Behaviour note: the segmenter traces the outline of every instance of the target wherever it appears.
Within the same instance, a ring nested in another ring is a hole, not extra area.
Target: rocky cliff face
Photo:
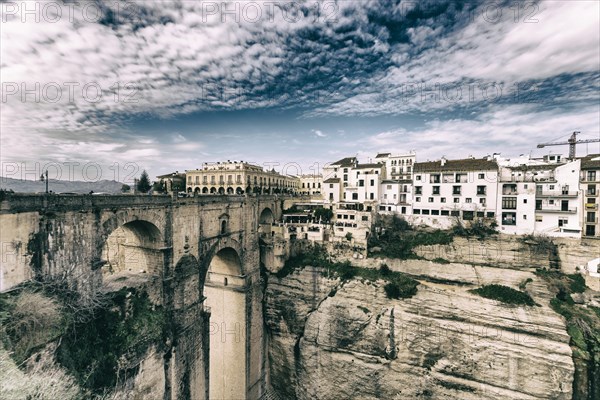
[[[386,297],[382,282],[328,279],[322,269],[307,267],[282,278],[270,275],[266,292],[265,313],[269,336],[270,383],[275,392],[285,399],[407,399],[420,398],[443,399],[568,399],[572,398],[573,364],[564,320],[547,305],[552,296],[541,279],[530,272],[464,264],[437,264],[429,261],[415,260],[407,261],[385,260],[392,270],[401,271],[418,278],[420,282],[416,296],[402,300],[391,300]],[[482,284],[498,283],[516,288],[530,277],[526,290],[540,306],[511,306],[473,294],[468,290]],[[353,260],[364,267],[378,267],[381,260]]]

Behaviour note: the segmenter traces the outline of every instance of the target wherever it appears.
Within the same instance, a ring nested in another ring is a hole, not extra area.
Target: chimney
[[[442,156],[440,160],[440,164],[441,166],[445,166],[447,159],[446,160],[445,156]]]

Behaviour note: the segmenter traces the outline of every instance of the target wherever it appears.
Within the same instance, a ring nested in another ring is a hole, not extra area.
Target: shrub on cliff
[[[3,341],[12,352],[12,356],[17,364],[24,362],[35,350],[57,338],[64,332],[65,319],[60,306],[57,302],[41,293],[26,289],[11,296],[5,296],[0,302],[1,309],[0,322],[3,329],[1,334]]]
[[[510,304],[532,306],[536,304],[529,294],[506,286],[495,284],[485,285],[480,288],[470,291],[481,296],[487,298],[503,302],[503,303]]]

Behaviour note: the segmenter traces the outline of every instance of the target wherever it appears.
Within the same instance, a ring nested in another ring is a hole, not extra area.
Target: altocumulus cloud
[[[129,123],[133,119],[217,113],[235,110],[274,109],[291,111],[302,119],[334,117],[352,118],[430,114],[435,118],[417,129],[398,129],[378,143],[376,134],[345,145],[395,146],[428,149],[424,137],[446,152],[466,139],[467,130],[487,137],[473,151],[514,139],[534,143],[546,128],[572,130],[574,125],[597,132],[599,73],[599,3],[584,1],[533,2],[515,11],[509,2],[428,2],[377,0],[355,1],[303,0],[240,2],[152,1],[124,2],[111,1],[37,2],[39,15],[25,12],[25,2],[2,3],[2,111],[0,119],[3,162],[38,159],[95,161],[105,163],[135,161],[145,166],[196,165],[198,156],[206,150],[203,137],[191,139],[181,132],[148,135]],[[315,129],[307,140],[321,141],[325,134]],[[521,133],[523,126],[515,121],[536,125],[536,130]],[[562,121],[559,126],[539,122],[541,117]],[[359,147],[348,148],[353,154]]]

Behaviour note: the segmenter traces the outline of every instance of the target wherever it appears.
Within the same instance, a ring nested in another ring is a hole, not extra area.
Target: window
[[[559,218],[558,223],[558,227],[561,227],[568,224],[568,219],[564,218]]]
[[[350,215],[349,218],[350,220],[354,220],[355,219],[355,215]]]
[[[440,199],[441,203],[446,203],[446,199],[447,198],[443,197]]]
[[[222,235],[227,233],[227,219],[226,221],[225,219],[221,221],[221,233]]]
[[[421,198],[420,197],[416,197],[415,200],[416,202],[420,202],[421,200]]]
[[[463,211],[463,220],[473,220],[474,218],[474,212],[472,211]]]
[[[440,193],[440,186],[433,186],[432,189],[432,194],[435,195],[439,195]]]
[[[416,179],[417,181],[421,181],[421,176],[420,175],[416,175]]]
[[[477,212],[476,215],[478,218],[483,218],[485,213],[483,212]]]
[[[517,198],[515,197],[503,197],[502,200],[502,208],[505,209],[516,209],[517,207]]]
[[[361,217],[362,221],[368,221],[369,220],[368,216],[363,216]]]
[[[523,199],[523,203],[526,204],[527,204],[528,200],[527,199]]]
[[[348,168],[344,168],[343,171],[345,173],[349,172],[348,171]]]
[[[553,185],[549,185],[549,190],[554,190],[555,188],[555,186]]]
[[[357,186],[361,187],[364,187],[364,180],[359,180],[359,185]]]
[[[479,173],[478,176],[479,179],[485,179],[485,174],[483,173]]]
[[[543,222],[543,217],[540,215],[536,215],[535,220],[537,222]]]
[[[388,185],[386,186],[387,190],[391,190],[392,189],[392,185]]]
[[[589,185],[588,184],[587,195],[591,196],[595,196],[596,194],[596,185]]]
[[[422,210],[422,214],[425,215],[429,215],[430,213],[430,211],[428,210]]]
[[[465,201],[467,203],[472,203],[472,198],[466,198]]]
[[[421,214],[421,210],[419,209],[414,209],[413,212],[413,214],[417,214],[417,215]]]
[[[343,175],[343,180],[346,181],[348,181],[348,175],[346,174]]]
[[[487,212],[487,218],[493,218],[495,217],[495,213],[493,212]]]
[[[433,183],[440,183],[440,175],[438,174],[433,174],[431,175],[430,176],[430,182]]]
[[[434,198],[433,197],[429,197],[428,200],[429,204],[430,203],[434,202]]]
[[[422,194],[422,186],[416,186],[415,189],[415,194]]]
[[[369,196],[370,200],[374,200],[374,193],[370,193],[370,198]]]
[[[453,194],[456,195],[460,195],[461,193],[461,186],[453,186]]]
[[[527,220],[527,215],[523,214],[523,219],[526,220]]]
[[[374,186],[375,182],[374,180],[370,180],[370,186]]]
[[[587,174],[587,181],[596,181],[596,171],[588,171]]]
[[[486,186],[477,186],[477,195],[486,195],[486,188],[487,190]]]
[[[333,184],[329,184],[329,188],[333,188],[335,186]]]
[[[384,194],[384,199],[387,199],[387,194]]]
[[[595,223],[596,221],[596,213],[594,212],[587,212],[587,217],[586,222],[589,223]]]
[[[440,211],[438,210],[431,210],[431,215],[439,215]]]
[[[549,200],[549,205],[554,205],[554,200],[550,199],[552,200]]]
[[[456,210],[452,210],[451,212],[450,210],[450,215],[454,217],[456,217],[460,216],[460,211]]]
[[[354,200],[358,200],[358,193],[352,193],[352,199]]]
[[[444,216],[449,216],[449,211],[447,210],[441,210],[441,215]]]
[[[502,225],[506,225],[511,226],[516,225],[516,213],[512,212],[503,212],[502,215]]]
[[[460,202],[460,198],[455,198],[453,199],[454,203],[459,203]]]
[[[482,205],[486,205],[486,199],[484,198],[480,198],[479,201],[480,204]]]

